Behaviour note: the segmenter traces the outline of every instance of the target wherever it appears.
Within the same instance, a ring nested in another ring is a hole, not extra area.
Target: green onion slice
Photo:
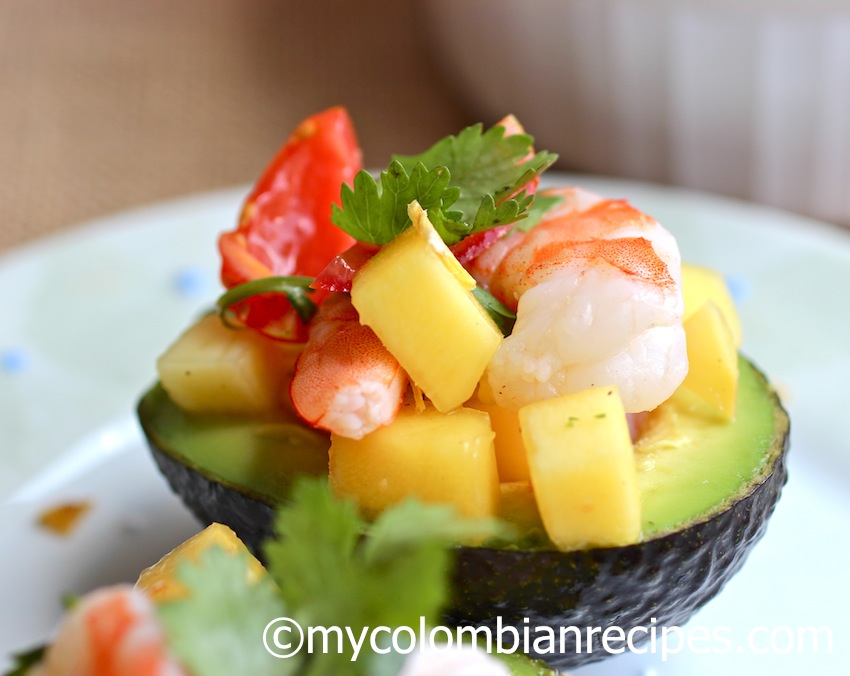
[[[217,312],[224,323],[229,326],[234,326],[232,306],[251,297],[261,294],[270,293],[280,293],[284,294],[299,316],[302,321],[306,324],[316,311],[317,306],[308,295],[314,291],[310,287],[315,278],[303,276],[273,276],[253,280],[234,287],[220,296],[216,303]]]

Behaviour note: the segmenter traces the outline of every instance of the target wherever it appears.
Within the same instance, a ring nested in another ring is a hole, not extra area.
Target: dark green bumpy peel
[[[735,501],[724,511],[670,534],[631,546],[563,552],[489,550],[484,548],[459,548],[457,556],[453,604],[446,617],[449,622],[495,627],[496,617],[522,631],[525,617],[530,627],[551,626],[557,636],[561,626],[574,626],[580,628],[617,626],[628,632],[631,627],[660,627],[684,624],[693,613],[714,597],[742,566],[753,546],[762,538],[787,478],[785,460],[788,443],[788,420],[783,411],[777,426],[777,436],[764,473],[746,496]],[[557,669],[571,669],[606,657],[599,632],[595,634],[590,651],[587,645],[576,645],[573,633],[568,633],[564,654],[536,654]],[[635,633],[639,644],[649,640],[649,634]]]
[[[604,627],[616,625],[627,631],[634,626],[665,626],[684,623],[691,614],[712,598],[739,569],[754,545],[762,536],[786,480],[785,458],[788,445],[789,417],[762,375],[754,371],[762,396],[769,398],[774,412],[773,432],[756,477],[714,510],[669,533],[631,546],[567,552],[556,551],[457,547],[452,598],[444,618],[446,622],[492,626],[497,617],[519,628],[551,625],[558,635],[560,627]],[[175,441],[162,431],[170,425],[166,395],[156,388],[141,401],[138,414],[157,463],[176,493],[203,523],[217,521],[230,525],[253,551],[260,553],[260,544],[271,535],[275,500],[198,469],[168,446]],[[567,642],[565,653],[537,655],[554,667],[565,670],[606,657],[597,632],[591,652]],[[322,462],[304,464],[317,473]],[[306,462],[297,451],[292,462]]]

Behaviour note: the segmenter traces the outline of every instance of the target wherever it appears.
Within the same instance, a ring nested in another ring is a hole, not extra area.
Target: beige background
[[[353,115],[368,166],[384,165],[390,152],[415,152],[469,121],[431,64],[414,3],[384,0],[1,0],[0,5],[0,251],[98,216],[167,198],[253,181],[296,123],[305,116],[330,105],[345,104]]]

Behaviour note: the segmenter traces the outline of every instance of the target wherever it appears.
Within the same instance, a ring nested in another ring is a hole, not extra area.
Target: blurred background
[[[309,114],[332,104],[346,104],[355,120],[368,167],[384,165],[390,151],[414,152],[471,121],[493,122],[507,112],[517,113],[542,146],[560,153],[563,168],[685,186],[773,205],[850,226],[850,10],[844,2],[776,2],[572,0],[419,0],[415,2],[294,0],[2,0],[0,18],[0,249],[7,249],[96,216],[169,198],[253,181],[296,123]]]
[[[283,0],[1,0],[0,19],[0,249],[5,249],[102,214],[185,194],[253,182],[295,125],[304,117],[329,105],[344,104],[353,116],[368,165],[386,164],[390,152],[415,152],[464,125],[462,109],[432,65],[410,2],[315,0],[304,2]]]

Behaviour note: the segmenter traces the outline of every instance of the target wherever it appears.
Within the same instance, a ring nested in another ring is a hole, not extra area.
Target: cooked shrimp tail
[[[311,321],[307,343],[296,364],[290,388],[290,396],[296,410],[310,425],[350,438],[358,439],[372,431],[393,421],[400,407],[408,382],[406,373],[369,327],[360,324],[359,317],[347,294],[335,293],[327,298]]]
[[[164,632],[156,617],[152,601],[142,593],[127,585],[121,585],[97,590],[84,597],[64,619],[53,643],[48,649],[42,662],[29,673],[33,676],[183,676],[185,672],[168,653]]]

